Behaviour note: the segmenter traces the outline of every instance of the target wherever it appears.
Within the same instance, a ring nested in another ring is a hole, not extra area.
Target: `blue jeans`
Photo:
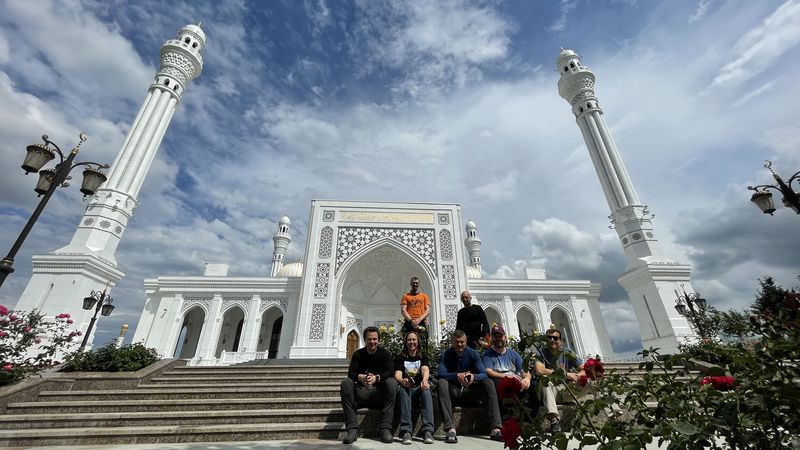
[[[433,409],[431,389],[422,390],[419,386],[414,386],[410,388],[405,388],[398,385],[398,393],[401,410],[400,431],[400,435],[406,432],[413,432],[412,415],[412,403],[420,402],[420,410],[422,421],[422,432],[427,431],[433,433],[434,429],[433,418]]]

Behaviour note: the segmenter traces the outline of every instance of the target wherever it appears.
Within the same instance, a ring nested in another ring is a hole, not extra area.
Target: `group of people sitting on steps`
[[[382,442],[391,444],[394,440],[392,430],[396,402],[400,403],[400,438],[403,444],[412,444],[412,404],[419,408],[422,425],[420,431],[426,444],[433,444],[434,422],[431,371],[431,362],[420,350],[427,342],[427,318],[430,312],[430,301],[427,295],[419,291],[419,278],[412,277],[410,291],[401,299],[401,310],[405,321],[403,325],[404,343],[402,351],[394,356],[379,346],[379,328],[371,326],[363,330],[364,347],[354,352],[348,368],[348,376],[341,382],[341,401],[345,418],[346,434],[342,442],[349,444],[357,440],[359,433],[356,409],[363,406],[382,409],[379,435]],[[501,417],[503,406],[498,400],[496,385],[505,377],[517,377],[520,382],[520,391],[517,397],[533,409],[538,408],[538,398],[533,388],[532,374],[524,366],[522,357],[508,346],[505,330],[497,325],[490,329],[485,314],[480,306],[471,304],[471,295],[467,290],[460,295],[464,307],[459,310],[455,331],[451,332],[451,346],[440,355],[436,386],[437,396],[441,411],[446,443],[457,443],[458,439],[453,416],[453,404],[480,404],[488,413],[491,428],[490,439],[502,442],[502,424]],[[547,347],[538,352],[533,370],[536,375],[551,375],[555,368],[563,368],[569,381],[577,382],[583,372],[583,362],[572,352],[562,347],[560,330],[552,328],[546,332]],[[552,433],[560,431],[557,403],[561,387],[550,383],[542,388],[542,397]],[[489,333],[492,345],[481,355],[477,350],[480,338]]]

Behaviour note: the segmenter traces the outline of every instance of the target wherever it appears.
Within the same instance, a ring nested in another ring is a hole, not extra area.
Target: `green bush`
[[[69,372],[81,371],[94,372],[110,372],[135,371],[154,363],[159,359],[155,350],[146,348],[140,343],[118,348],[112,343],[93,351],[78,353],[71,356],[66,362],[62,371]]]

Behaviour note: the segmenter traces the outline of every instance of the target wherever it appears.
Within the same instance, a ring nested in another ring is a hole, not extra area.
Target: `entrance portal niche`
[[[576,347],[576,339],[573,333],[568,314],[562,309],[556,306],[551,312],[551,323],[555,325],[555,327],[561,331],[562,335],[562,344],[567,347],[576,352],[582,351]]]
[[[483,310],[487,318],[490,328],[495,324],[499,325],[505,329],[507,327],[503,323],[502,316],[499,311],[492,307],[487,307]]]
[[[205,312],[201,307],[197,306],[192,308],[185,314],[176,346],[174,357],[179,358],[193,358],[196,352],[200,336],[205,319]]]
[[[431,301],[431,313],[428,318],[433,334],[437,330],[434,304],[436,300],[432,288],[433,284],[430,273],[421,259],[415,257],[411,250],[393,241],[389,240],[374,246],[352,260],[343,269],[344,273],[340,281],[341,303],[340,323],[346,323],[346,317],[360,319],[363,326],[399,325],[398,318],[402,317],[400,303],[403,294],[409,291],[411,276],[417,276],[420,280],[420,291],[426,293]],[[339,350],[343,356],[347,350],[347,339],[341,339]]]
[[[519,332],[521,337],[523,332],[529,335],[533,333],[533,331],[543,331],[537,326],[537,322],[534,313],[528,308],[523,306],[518,310],[517,315],[517,320]]]
[[[215,357],[219,358],[223,350],[226,352],[235,352],[238,350],[241,333],[244,321],[244,311],[238,307],[231,307],[224,315],[222,321],[223,325],[221,327],[216,350]]]
[[[262,313],[261,320],[261,324],[256,351],[259,352],[268,352],[268,358],[273,359],[277,357],[277,353],[279,348],[283,322],[283,313],[277,306],[271,306]]]

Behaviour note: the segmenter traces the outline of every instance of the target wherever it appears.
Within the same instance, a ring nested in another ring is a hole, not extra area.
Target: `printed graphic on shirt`
[[[404,361],[404,366],[406,374],[410,377],[415,377],[420,370],[421,366],[421,359],[416,361]]]

